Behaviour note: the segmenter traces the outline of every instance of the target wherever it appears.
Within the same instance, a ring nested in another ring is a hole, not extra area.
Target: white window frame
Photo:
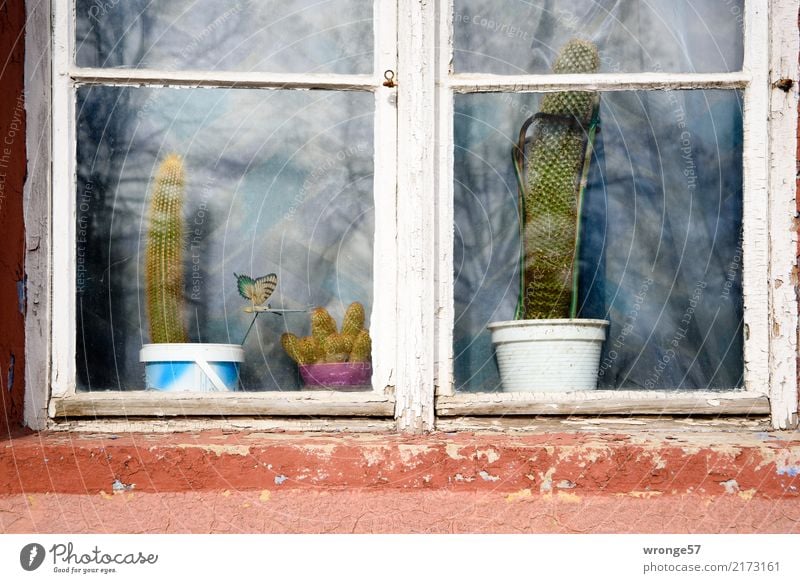
[[[774,428],[793,428],[797,422],[797,300],[793,273],[797,243],[795,216],[795,158],[797,113],[798,3],[793,0],[745,0],[744,23],[745,34],[743,71],[713,74],[633,73],[558,75],[521,75],[459,74],[452,72],[453,0],[440,0],[440,39],[447,39],[440,54],[438,91],[440,156],[438,166],[438,278],[436,318],[438,358],[436,362],[437,408],[438,416],[582,414],[704,414],[709,415],[770,414]],[[743,222],[744,368],[744,388],[736,391],[601,391],[562,393],[455,393],[453,375],[453,192],[453,103],[455,94],[490,92],[516,93],[576,90],[609,91],[615,90],[740,89],[744,94],[744,200]],[[796,81],[789,91],[779,88],[776,82],[783,77]]]
[[[373,73],[361,75],[312,74],[212,71],[181,71],[146,69],[109,69],[78,67],[75,63],[75,6],[73,0],[51,2],[54,46],[52,61],[52,140],[51,251],[50,374],[49,417],[60,418],[207,416],[271,417],[394,417],[394,377],[396,347],[394,294],[385,290],[396,290],[395,245],[397,225],[395,205],[396,131],[396,87],[385,86],[384,70],[397,70],[395,7],[390,3],[375,0],[373,17],[375,48]],[[374,133],[374,183],[375,227],[373,275],[374,300],[370,324],[374,347],[372,392],[300,391],[239,392],[206,394],[177,394],[140,391],[77,392],[76,387],[76,300],[75,193],[76,185],[76,88],[84,86],[175,86],[275,90],[326,90],[372,92],[375,100]]]
[[[786,429],[797,425],[797,339],[795,158],[797,138],[798,0],[745,0],[745,62],[742,72],[718,74],[626,74],[497,76],[452,74],[453,0],[375,0],[375,37],[383,39],[373,75],[286,75],[247,73],[206,73],[130,70],[121,79],[118,71],[75,68],[71,63],[71,2],[26,2],[26,108],[28,112],[28,178],[25,187],[27,303],[25,423],[34,429],[63,426],[63,417],[226,415],[242,421],[218,421],[219,425],[318,429],[345,428],[370,431],[393,428],[418,433],[453,424],[454,417],[559,414],[770,414],[774,428]],[[75,394],[74,222],[52,219],[74,216],[74,87],[76,83],[150,84],[357,89],[373,91],[376,99],[375,128],[376,210],[375,271],[375,287],[394,290],[403,282],[403,294],[375,296],[373,323],[376,342],[374,392],[358,394],[318,392],[170,396],[145,393]],[[453,101],[455,93],[591,90],[710,88],[738,88],[745,92],[744,213],[745,390],[725,392],[607,391],[571,395],[455,394],[453,388]],[[396,70],[397,87],[383,87],[383,70]],[[96,427],[87,420],[68,427]],[[795,81],[788,91],[779,79]],[[155,420],[141,422],[148,428],[158,424]],[[251,421],[264,414],[275,418]]]

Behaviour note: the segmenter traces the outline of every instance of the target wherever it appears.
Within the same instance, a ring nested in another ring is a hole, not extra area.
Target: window
[[[660,8],[638,0],[535,3],[476,0],[240,3],[99,3],[76,0],[72,9],[53,2],[52,279],[51,333],[46,337],[52,355],[50,413],[55,419],[154,415],[394,418],[400,430],[428,430],[455,417],[557,414],[771,414],[776,428],[795,423],[797,303],[794,290],[794,149],[797,94],[794,80],[798,39],[775,24],[798,13],[794,1],[677,2]],[[519,204],[512,153],[521,126],[555,95],[589,96],[600,105],[585,163],[577,303],[580,317],[610,320],[599,367],[599,391],[502,392],[487,323],[513,319],[521,286]],[[190,341],[246,344],[240,391],[203,394],[145,391],[138,351],[148,338],[144,278],[148,207],[161,163],[176,153],[185,174],[187,232],[182,266]],[[324,304],[339,321],[351,300],[363,303],[372,340],[372,385],[361,391],[305,390],[279,339],[283,332],[309,333],[305,313],[263,314],[249,336],[250,316],[237,292],[233,273],[279,276],[272,307],[301,310]],[[559,51],[577,36],[595,48],[599,67],[590,71],[552,70]]]

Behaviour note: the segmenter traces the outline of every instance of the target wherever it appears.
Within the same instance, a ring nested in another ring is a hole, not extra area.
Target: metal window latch
[[[383,82],[383,86],[388,87],[394,87],[397,85],[394,81],[395,75],[394,71],[390,70],[386,70],[384,73],[384,77],[385,81]]]

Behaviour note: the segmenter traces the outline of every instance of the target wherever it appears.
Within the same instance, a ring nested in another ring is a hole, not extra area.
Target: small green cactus
[[[182,215],[185,179],[182,158],[176,154],[170,154],[162,162],[157,172],[149,209],[149,230],[145,255],[145,288],[151,343],[184,343],[189,340],[184,321],[184,292],[183,259],[184,235]]]
[[[521,291],[517,317],[527,319],[577,317],[576,283],[581,199],[589,162],[599,96],[597,92],[568,91],[548,94],[542,98],[540,112],[533,119],[533,136],[525,151],[527,162],[525,175],[519,177],[523,197],[521,208],[523,219],[523,257]],[[564,46],[553,66],[553,73],[595,73],[599,67],[599,53],[593,43],[575,39]]]
[[[362,331],[365,319],[365,313],[363,305],[358,302],[353,302],[347,309],[344,316],[342,324],[342,334],[355,337]]]
[[[371,357],[371,339],[367,330],[361,330],[354,340],[352,350],[350,356],[350,362],[366,363],[370,361]]]

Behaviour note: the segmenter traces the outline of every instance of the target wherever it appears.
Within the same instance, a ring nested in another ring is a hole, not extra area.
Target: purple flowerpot
[[[325,363],[299,366],[300,375],[307,387],[349,387],[370,385],[372,372],[371,363],[346,363]]]

